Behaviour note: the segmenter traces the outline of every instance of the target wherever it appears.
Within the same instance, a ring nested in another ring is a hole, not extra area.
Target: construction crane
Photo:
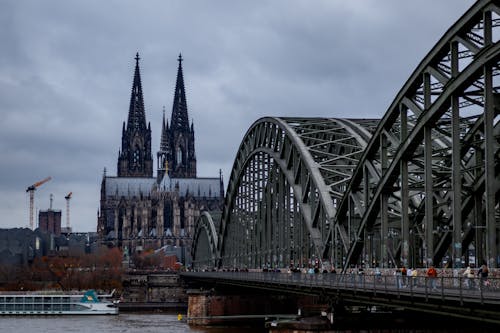
[[[66,197],[65,195],[66,203],[66,225],[67,231],[69,234],[70,230],[70,201],[72,194],[72,192],[70,192]]]
[[[50,176],[29,186],[26,190],[26,192],[29,192],[29,226],[32,231],[34,228],[33,224],[34,218],[34,193],[37,188],[43,184],[51,180],[52,179]]]

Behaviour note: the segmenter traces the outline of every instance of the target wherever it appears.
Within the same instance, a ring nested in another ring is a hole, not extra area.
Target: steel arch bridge
[[[269,265],[273,267],[304,266],[315,262],[328,263],[344,269],[357,264],[385,267],[396,265],[423,267],[431,264],[455,267],[485,261],[493,268],[499,265],[500,127],[500,1],[484,0],[475,3],[445,34],[421,62],[397,95],[382,119],[262,118],[255,122],[247,132],[239,148],[230,177],[221,219],[214,222],[207,213],[198,225],[192,252],[194,267],[260,268]]]

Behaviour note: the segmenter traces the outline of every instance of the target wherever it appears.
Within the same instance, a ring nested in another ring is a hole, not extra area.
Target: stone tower
[[[151,128],[149,122],[146,128],[146,121],[144,104],[139,65],[139,53],[135,57],[136,63],[129,110],[127,123],[123,122],[122,135],[122,147],[118,158],[117,177],[153,177],[153,161],[151,151]]]
[[[167,171],[170,178],[196,178],[196,160],[194,138],[194,128],[193,123],[189,124],[187,105],[183,76],[182,63],[183,60],[180,54],[178,60],[179,64],[170,124],[165,121],[165,115],[163,119],[160,149],[157,154],[158,160],[158,179],[161,180]]]

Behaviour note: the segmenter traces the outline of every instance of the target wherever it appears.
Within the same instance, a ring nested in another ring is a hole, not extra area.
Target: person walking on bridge
[[[413,287],[417,287],[418,281],[418,270],[415,268],[413,268],[411,274],[412,281],[413,285]]]
[[[465,280],[465,284],[468,289],[471,289],[472,287],[472,283],[474,278],[474,274],[472,271],[470,266],[467,266],[466,270],[464,271],[463,276]]]
[[[405,266],[402,266],[401,269],[402,281],[401,286],[404,288],[406,288],[407,284],[407,270]]]
[[[402,288],[402,273],[400,268],[398,267],[397,267],[395,272],[394,273],[396,285],[397,290]]]
[[[436,270],[432,264],[427,271],[427,276],[430,281],[432,290],[437,290],[436,284],[437,276],[438,275]]]
[[[488,276],[489,271],[487,266],[484,262],[483,265],[479,268],[478,273],[478,275],[480,279],[480,285],[479,287],[481,288],[485,287],[489,285]]]
[[[407,269],[406,276],[407,287],[411,287],[412,285],[412,280],[411,275],[412,277],[413,269],[410,267]]]

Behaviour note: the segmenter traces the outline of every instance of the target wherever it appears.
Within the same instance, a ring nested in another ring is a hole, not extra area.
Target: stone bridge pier
[[[298,319],[305,317],[317,317],[317,320],[310,320],[307,329],[329,328],[328,316],[330,307],[329,303],[316,296],[300,295],[277,293],[267,290],[248,290],[224,288],[206,290],[202,288],[188,290],[188,303],[187,322],[191,326],[240,325],[247,325],[251,324],[262,325],[266,323],[269,327],[274,322],[284,321],[294,322],[294,329],[297,329]],[[323,318],[320,317],[323,312]]]

